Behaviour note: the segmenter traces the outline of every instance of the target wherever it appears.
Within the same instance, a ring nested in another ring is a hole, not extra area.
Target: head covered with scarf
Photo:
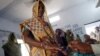
[[[50,22],[48,21],[47,12],[45,6],[42,0],[35,0],[35,2],[32,9],[33,15],[32,14],[33,19],[35,17],[43,17],[44,19],[44,21]]]

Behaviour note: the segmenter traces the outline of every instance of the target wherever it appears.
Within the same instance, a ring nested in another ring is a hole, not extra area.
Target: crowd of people
[[[67,30],[65,33],[64,31],[60,29],[56,29],[54,33],[52,29],[52,28],[48,21],[45,12],[46,14],[45,6],[41,0],[37,0],[39,1],[36,0],[35,5],[34,3],[33,10],[33,17],[31,19],[27,20],[20,24],[20,26],[23,38],[24,38],[25,43],[27,43],[29,45],[30,49],[30,56],[68,56],[70,55],[75,56],[72,52],[74,52],[75,54],[75,52],[79,54],[80,53],[82,55],[87,55],[87,54],[91,56],[94,56],[92,49],[93,48],[89,48],[91,47],[90,44],[94,44],[96,41],[90,38],[90,36],[86,34],[84,35],[85,41],[86,42],[82,42],[79,35],[77,33],[77,37],[75,40],[75,37],[72,31],[71,30]],[[75,55],[77,56],[79,55]]]
[[[82,41],[80,36],[77,34],[76,37],[74,35],[72,31],[71,30],[67,30],[65,33],[64,31],[60,29],[56,29],[55,34],[57,35],[57,39],[56,39],[58,42],[59,46],[64,48],[64,50],[66,50],[68,55],[71,55],[69,54],[73,52],[73,51],[82,53],[86,53],[83,55],[89,55],[94,56],[93,53],[93,51],[91,47],[91,44],[93,44],[97,43],[97,40],[91,38],[88,34],[84,34],[84,37],[85,41]],[[76,38],[76,39],[75,40],[75,38]],[[77,56],[77,55],[76,54],[76,56]]]
[[[75,37],[72,31],[71,30],[67,30],[65,33],[64,31],[60,29],[56,29],[55,32],[55,38],[52,38],[55,40],[57,44],[56,46],[60,47],[59,48],[52,46],[54,47],[51,47],[47,46],[46,49],[47,47],[50,51],[50,49],[57,54],[55,55],[58,56],[73,56],[82,55],[80,56],[85,55],[95,56],[93,51],[90,45],[91,44],[95,44],[97,41],[93,39],[92,40],[90,36],[86,34],[84,36],[85,40],[86,41],[82,42],[79,35],[77,33],[76,37],[77,36],[75,40]],[[5,56],[6,55],[10,56],[9,55],[9,54],[12,55],[10,54],[15,55],[13,54],[9,51],[10,52],[6,52],[11,48],[10,46],[10,48],[7,46],[6,45],[5,43],[5,46],[8,47],[8,50],[7,49],[6,51],[3,45],[4,51],[5,50]],[[31,37],[34,37],[30,31],[29,34]],[[10,35],[9,39],[12,38],[13,38],[15,37],[11,37]],[[21,53],[19,49],[18,53]],[[14,44],[10,44],[9,46],[13,45]],[[22,56],[18,54],[17,56]],[[28,32],[24,34],[26,34],[29,32],[27,31]],[[31,44],[34,45],[36,44]],[[43,47],[38,47],[41,48]],[[11,43],[13,43],[12,41]],[[17,47],[16,45],[15,47]],[[44,41],[45,43],[45,40]]]
[[[69,55],[74,56],[95,56],[91,47],[90,44],[95,44],[97,41],[91,38],[89,35],[85,34],[84,36],[85,40],[84,42],[82,41],[80,36],[77,33],[76,36],[77,36],[76,38],[71,30],[67,30],[65,33],[62,29],[56,29],[54,33],[53,31],[50,24],[47,19],[45,7],[44,3],[40,0],[36,0],[32,10],[34,11],[32,11],[33,13],[32,18],[21,23],[20,26],[21,31],[22,35],[22,40],[23,38],[24,42],[28,44],[30,48],[29,54],[31,55],[29,56],[71,56]]]

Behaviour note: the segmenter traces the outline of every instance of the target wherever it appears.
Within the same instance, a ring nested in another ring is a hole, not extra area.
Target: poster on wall
[[[67,24],[65,25],[60,27],[57,25],[56,24],[55,28],[53,27],[54,30],[55,29],[59,28],[66,32],[67,30],[71,30],[74,34],[76,37],[77,34],[81,36],[84,34],[82,26],[81,26],[78,24]]]
[[[81,26],[77,24],[69,25],[71,24],[65,26],[66,31],[67,30],[71,30],[74,34],[76,37],[76,34],[81,35],[83,34],[83,30]]]

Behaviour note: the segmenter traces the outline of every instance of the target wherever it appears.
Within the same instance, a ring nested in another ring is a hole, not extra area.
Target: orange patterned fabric
[[[38,19],[37,15],[38,17],[38,11],[39,1],[36,1],[33,7],[33,14],[34,14],[32,18],[24,21],[24,22],[20,24],[20,27],[23,34],[23,31],[27,30],[26,29],[30,30],[35,37],[36,40],[41,42],[41,41],[46,43],[44,44],[52,44],[51,41],[50,37],[51,38],[54,36],[53,31],[50,25],[49,20],[48,20],[46,15],[46,11],[44,12],[43,19],[41,18]],[[32,46],[31,52],[31,56],[51,56],[51,51],[42,49],[41,48],[33,47]],[[43,2],[42,1],[42,3],[43,3]],[[44,26],[44,24],[45,24],[45,25]]]

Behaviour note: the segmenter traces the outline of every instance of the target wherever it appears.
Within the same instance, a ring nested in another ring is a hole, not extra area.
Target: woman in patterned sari
[[[55,41],[54,38],[54,33],[49,22],[48,21],[46,14],[45,7],[42,1],[38,0],[39,1],[35,1],[35,3],[33,7],[33,15],[31,19],[27,20],[20,24],[21,31],[23,36],[24,41],[29,45],[30,49],[30,56],[56,56],[55,52],[58,51],[58,50],[61,51],[61,49],[57,46]],[[53,50],[54,52],[52,52]]]

